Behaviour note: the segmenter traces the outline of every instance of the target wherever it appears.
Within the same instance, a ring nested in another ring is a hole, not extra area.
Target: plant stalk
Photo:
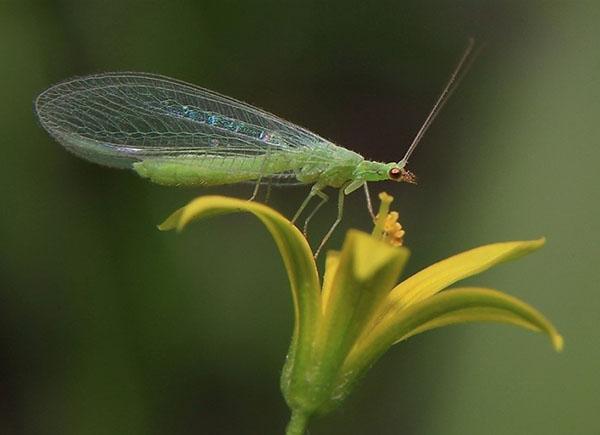
[[[297,410],[293,410],[292,413],[291,418],[286,428],[285,435],[304,435],[306,431],[308,424],[309,419],[309,415],[304,412]]]

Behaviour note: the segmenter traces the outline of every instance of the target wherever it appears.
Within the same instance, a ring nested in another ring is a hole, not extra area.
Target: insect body
[[[92,162],[119,168],[129,168],[159,184],[181,186],[219,185],[243,182],[256,182],[254,197],[261,183],[292,184],[313,184],[310,193],[296,214],[295,221],[313,196],[321,197],[321,201],[305,221],[305,230],[310,219],[327,198],[324,187],[339,188],[338,217],[316,252],[318,252],[342,217],[344,196],[372,181],[389,180],[413,182],[415,178],[405,168],[409,156],[449,93],[459,70],[472,48],[471,44],[442,95],[403,159],[399,162],[381,163],[366,160],[357,153],[338,146],[305,129],[245,103],[187,83],[157,75],[141,73],[107,73],[72,79],[51,87],[39,95],[35,102],[36,112],[43,127],[59,142],[72,152]]]

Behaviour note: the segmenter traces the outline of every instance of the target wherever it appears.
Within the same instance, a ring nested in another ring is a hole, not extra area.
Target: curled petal
[[[448,325],[472,322],[487,322],[506,323],[545,333],[549,336],[556,351],[561,351],[563,347],[563,339],[556,329],[539,311],[517,298],[495,290],[485,288],[468,287],[448,290],[414,304],[407,308],[389,312],[375,327],[359,340],[346,361],[341,379],[349,378],[349,374],[358,377],[395,343],[422,332]]]
[[[280,252],[286,268],[291,287],[295,314],[294,334],[282,378],[282,388],[285,392],[293,388],[294,379],[300,379],[311,363],[311,352],[313,340],[321,318],[321,305],[318,273],[310,247],[301,232],[283,216],[271,208],[255,202],[219,196],[203,196],[194,200],[172,214],[158,228],[162,230],[182,229],[192,221],[219,215],[240,212],[247,212],[256,216],[265,226],[271,234]]]
[[[433,329],[454,324],[476,322],[508,323],[538,332],[543,332],[548,335],[555,350],[560,352],[563,347],[563,339],[554,326],[536,309],[517,298],[492,289],[472,287],[465,287],[444,291],[405,310],[396,318],[393,327],[396,342],[402,341],[414,335]],[[406,320],[411,317],[410,321]]]

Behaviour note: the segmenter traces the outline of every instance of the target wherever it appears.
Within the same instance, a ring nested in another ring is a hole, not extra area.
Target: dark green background
[[[154,226],[179,206],[208,190],[167,188],[153,185],[131,173],[99,167],[73,157],[51,140],[37,124],[32,112],[32,99],[47,86],[71,76],[118,69],[157,72],[189,81],[258,105],[373,159],[399,160],[472,34],[488,45],[415,154],[410,167],[421,179],[418,186],[383,183],[371,186],[375,193],[383,189],[395,195],[413,254],[408,273],[460,250],[494,241],[548,237],[544,250],[469,281],[507,291],[537,306],[554,321],[567,340],[564,354],[555,354],[545,338],[507,326],[475,325],[450,328],[419,336],[388,352],[341,411],[313,423],[310,434],[599,434],[600,375],[598,235],[600,144],[600,2],[478,1],[375,2],[343,1],[267,2],[0,1],[0,210],[0,434],[279,434],[289,416],[277,385],[292,326],[292,307],[283,266],[266,231],[250,216],[229,216],[197,224],[181,235],[158,232]],[[349,196],[345,221],[329,246],[338,248],[347,227],[369,228],[363,197],[358,193]],[[274,192],[271,205],[289,215],[305,196],[307,188],[291,188]],[[312,228],[316,240],[334,217],[334,207],[328,207]],[[209,191],[248,197],[250,185]]]

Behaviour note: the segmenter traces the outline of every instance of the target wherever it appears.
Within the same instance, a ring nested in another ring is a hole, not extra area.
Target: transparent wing
[[[187,83],[162,76],[142,73],[107,73],[68,80],[52,87],[40,94],[34,103],[41,125],[64,146],[87,159],[110,166],[127,167],[133,162],[148,158],[183,155],[206,156],[251,156],[280,153],[309,152],[311,148],[334,147],[330,142],[305,129],[245,103]]]

